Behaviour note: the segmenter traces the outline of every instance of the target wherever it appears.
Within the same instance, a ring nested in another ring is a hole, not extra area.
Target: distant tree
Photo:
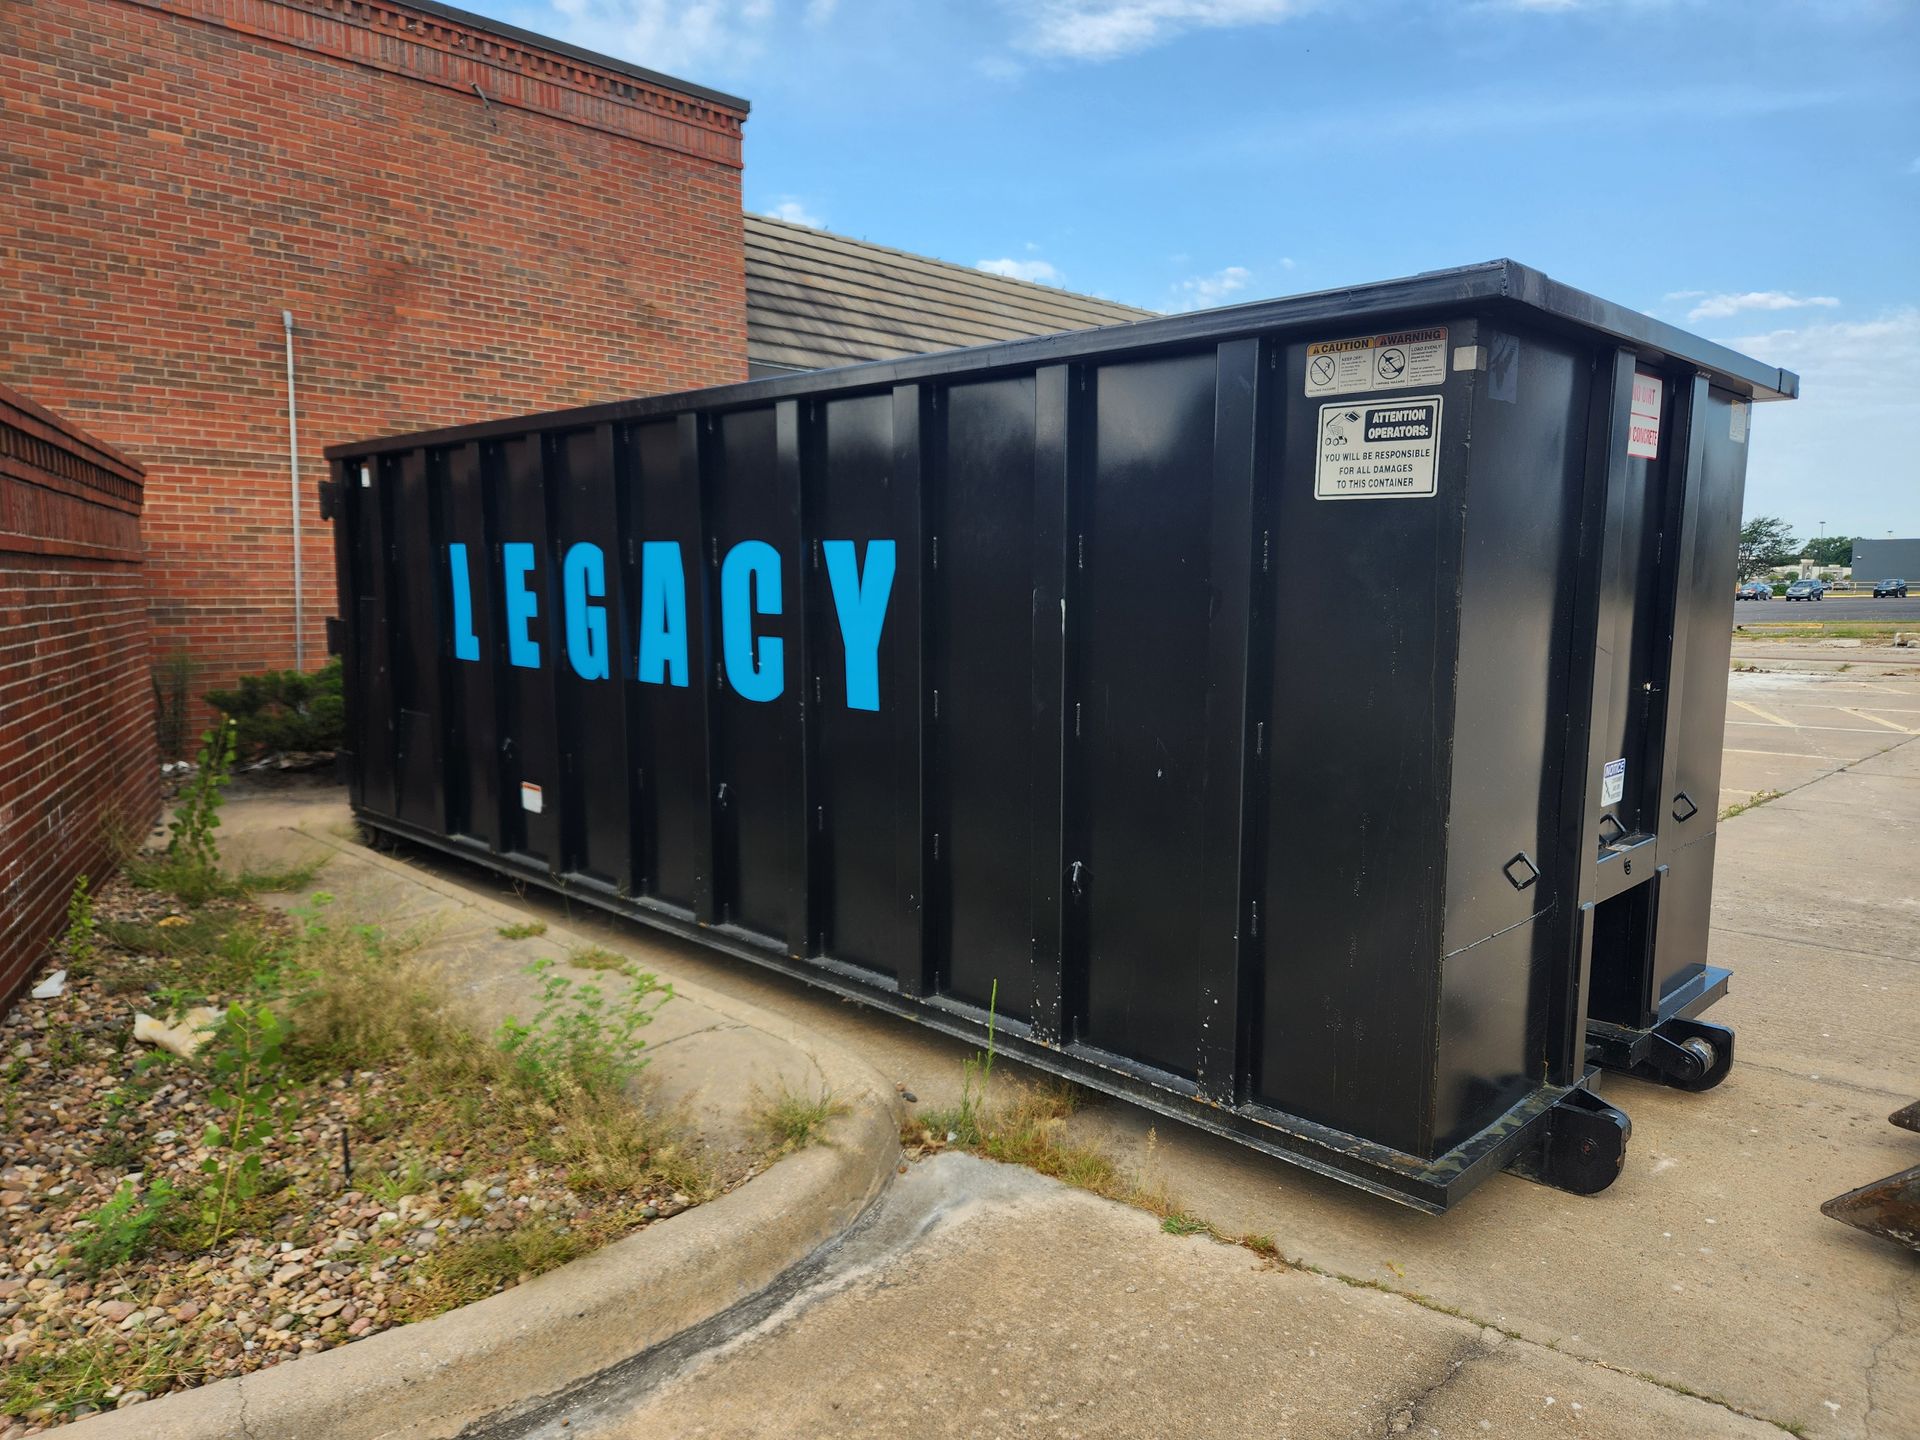
[[[1792,563],[1801,553],[1802,546],[1793,536],[1787,522],[1775,516],[1761,516],[1747,521],[1740,531],[1738,553],[1738,576],[1741,581],[1750,579],[1774,567]]]
[[[1853,548],[1856,542],[1854,537],[1834,536],[1807,541],[1802,554],[1817,564],[1829,566],[1845,566],[1851,564]]]

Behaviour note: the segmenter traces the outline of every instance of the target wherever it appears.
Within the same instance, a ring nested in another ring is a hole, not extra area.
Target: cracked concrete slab
[[[1540,1419],[1566,1420],[1565,1433],[1626,1440],[1669,1425],[1678,1433],[1777,1438],[1774,1427],[1379,1292],[1268,1262],[1240,1247],[1164,1234],[1149,1215],[970,1157],[946,1154],[913,1168],[880,1204],[910,1223],[894,1249],[822,1280],[755,1328],[618,1404],[555,1412],[529,1437],[631,1440],[662,1435],[719,1440],[753,1436],[1132,1436],[1233,1437],[1464,1436],[1554,1433]]]

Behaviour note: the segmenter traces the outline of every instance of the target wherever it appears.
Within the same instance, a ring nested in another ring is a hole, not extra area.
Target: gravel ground
[[[156,1008],[141,982],[147,960],[102,943],[100,957],[56,999],[22,1000],[0,1023],[0,1101],[6,1145],[0,1162],[0,1440],[18,1440],[69,1418],[328,1349],[418,1317],[446,1295],[415,1279],[416,1268],[437,1252],[536,1223],[546,1232],[597,1244],[687,1208],[691,1197],[671,1188],[583,1202],[560,1172],[522,1155],[470,1154],[453,1144],[426,1154],[408,1145],[405,1127],[392,1121],[417,1099],[397,1094],[394,1075],[367,1069],[305,1089],[293,1127],[265,1142],[261,1166],[285,1185],[246,1210],[241,1233],[202,1253],[165,1247],[95,1274],[75,1255],[92,1215],[127,1181],[143,1192],[164,1176],[184,1195],[204,1185],[202,1135],[220,1118],[202,1065],[168,1058],[140,1073],[139,1061],[155,1053],[130,1039],[135,1010]],[[115,881],[96,900],[98,917],[155,923],[173,910],[164,899]],[[343,1173],[342,1133],[353,1138],[354,1182]],[[234,921],[265,914],[239,902]],[[50,1409],[46,1391],[64,1393],[66,1404]]]

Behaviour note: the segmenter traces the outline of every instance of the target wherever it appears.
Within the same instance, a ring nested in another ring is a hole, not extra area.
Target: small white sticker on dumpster
[[[1320,499],[1357,499],[1430,497],[1436,494],[1436,457],[1440,436],[1442,397],[1431,395],[1376,402],[1323,404],[1319,411],[1319,452],[1314,495]]]
[[[1308,346],[1304,388],[1306,396],[1347,394],[1442,384],[1446,378],[1447,332],[1446,327],[1427,328],[1313,343]]]
[[[1619,803],[1623,797],[1626,768],[1626,761],[1623,757],[1606,762],[1604,767],[1601,800],[1602,805],[1613,805]]]
[[[540,785],[529,782],[522,782],[520,786],[521,799],[524,810],[535,814],[543,813],[543,791]]]

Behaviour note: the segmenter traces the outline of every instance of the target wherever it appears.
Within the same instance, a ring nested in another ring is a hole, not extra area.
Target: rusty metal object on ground
[[[1821,1205],[1823,1215],[1920,1252],[1920,1163],[1912,1167],[1829,1200]],[[1890,1114],[1889,1123],[1920,1133],[1920,1100]]]

